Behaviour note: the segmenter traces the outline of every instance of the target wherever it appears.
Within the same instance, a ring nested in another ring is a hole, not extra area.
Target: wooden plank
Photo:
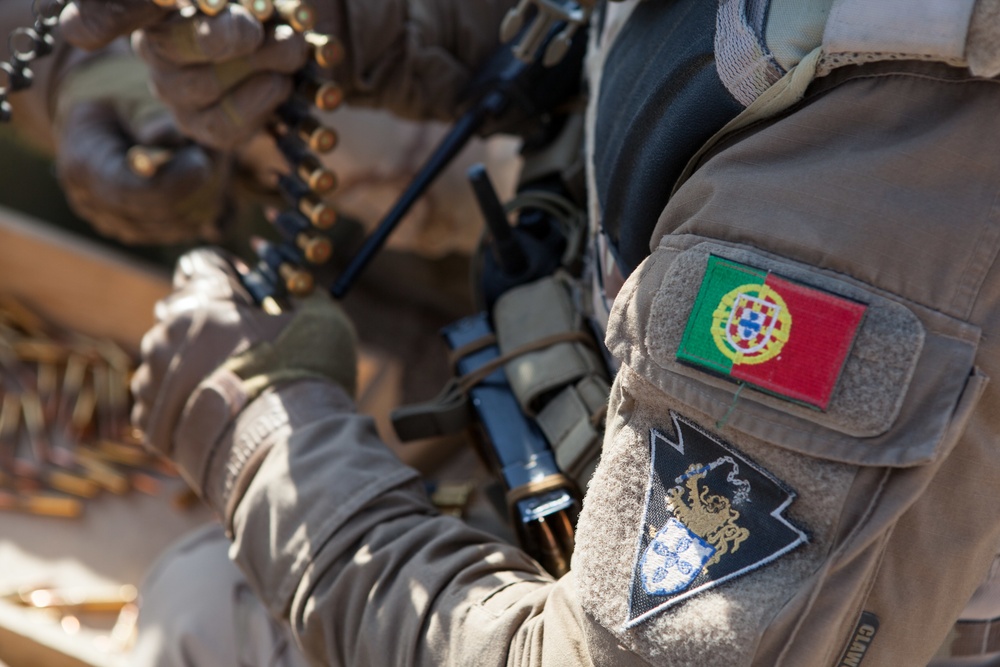
[[[109,337],[135,356],[143,333],[153,324],[153,304],[171,291],[168,275],[116,252],[0,206],[0,295],[9,294],[54,323],[95,337]],[[83,518],[70,520],[0,513],[0,590],[32,582],[71,587],[127,583],[137,586],[153,561],[177,538],[212,517],[199,503],[196,508],[184,513],[170,506],[170,496],[179,489],[176,479],[156,498],[133,493],[126,496],[106,495],[88,502]],[[123,667],[128,655],[110,653],[100,648],[102,638],[106,640],[107,629],[84,625],[73,635],[67,634],[57,621],[0,600],[0,659],[13,667]],[[401,367],[397,359],[362,348],[359,352],[359,409],[375,416],[381,433],[391,441],[388,414],[399,401]]]
[[[136,351],[142,336],[153,324],[153,304],[171,291],[167,273],[92,242],[5,207],[0,207],[0,293],[8,293],[56,323],[95,337],[109,337],[130,351]]]

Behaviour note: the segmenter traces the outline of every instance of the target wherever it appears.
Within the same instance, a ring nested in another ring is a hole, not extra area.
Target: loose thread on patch
[[[740,383],[738,388],[734,395],[733,400],[726,413],[720,420],[715,423],[715,427],[720,430],[725,427],[728,420],[735,409],[741,393],[747,383]]]

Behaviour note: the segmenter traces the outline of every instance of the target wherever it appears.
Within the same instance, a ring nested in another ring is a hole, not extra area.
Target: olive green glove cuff
[[[263,342],[227,360],[223,366],[242,380],[243,390],[251,400],[267,389],[300,379],[330,379],[343,388],[351,396],[355,396],[357,367],[356,336],[352,323],[341,308],[330,307],[329,300],[322,296],[312,295],[298,302],[294,319],[273,342]]]
[[[261,342],[231,357],[198,385],[186,403],[174,439],[173,456],[180,471],[193,489],[221,510],[230,494],[233,482],[258,448],[257,440],[263,432],[278,429],[284,410],[274,409],[269,418],[266,409],[246,433],[232,432],[231,425],[255,405],[267,405],[289,391],[296,393],[301,385],[331,387],[321,390],[320,394],[335,393],[349,403],[356,386],[356,333],[347,315],[324,295],[315,294],[296,302],[291,320],[274,340]],[[267,430],[261,426],[266,423],[272,423]]]

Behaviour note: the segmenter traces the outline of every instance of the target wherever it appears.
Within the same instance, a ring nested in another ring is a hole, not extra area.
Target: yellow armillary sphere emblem
[[[765,284],[746,284],[738,287],[725,294],[713,313],[712,334],[715,343],[719,350],[736,365],[764,363],[778,356],[789,338],[792,322],[792,316],[780,294]]]

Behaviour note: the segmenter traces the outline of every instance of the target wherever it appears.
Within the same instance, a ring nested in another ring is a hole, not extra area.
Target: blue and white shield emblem
[[[691,531],[678,520],[671,517],[649,545],[643,555],[640,567],[643,585],[650,595],[670,595],[686,589],[700,574],[703,568],[716,552],[715,548]]]

